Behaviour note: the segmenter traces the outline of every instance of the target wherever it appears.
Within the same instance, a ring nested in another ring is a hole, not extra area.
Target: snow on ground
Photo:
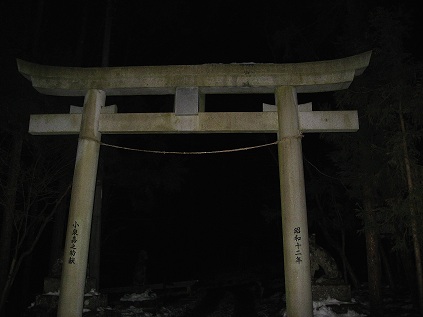
[[[225,317],[240,316],[240,311],[255,311],[257,317],[286,317],[285,305],[283,293],[278,291],[271,295],[259,298],[255,298],[244,288],[201,289],[194,290],[190,295],[170,299],[164,299],[150,290],[140,294],[136,293],[128,294],[116,298],[117,302],[108,302],[109,307],[102,307],[95,310],[84,310],[83,317],[107,317],[111,316],[138,317]],[[368,316],[368,291],[364,288],[353,292],[353,299],[349,302],[341,302],[332,298],[313,302],[313,317],[363,317]],[[421,316],[413,308],[412,302],[408,293],[398,291],[394,292],[385,287],[384,292],[384,317],[416,317]],[[28,307],[28,312],[36,311],[35,303]],[[93,289],[87,296],[99,295]],[[40,316],[36,314],[29,314],[26,316]],[[57,293],[50,293],[51,296],[57,296]]]
[[[153,300],[157,298],[157,295],[153,292],[150,290],[148,290],[140,294],[135,293],[129,294],[124,295],[120,300],[121,301],[126,301],[133,302],[144,301]]]
[[[141,307],[130,306],[120,310],[121,316],[130,317],[182,317],[192,312],[195,307],[201,299],[183,304],[177,302],[159,309],[154,313],[146,311]],[[324,301],[313,301],[313,317],[363,317],[368,315],[358,313],[352,309],[343,314],[338,314],[333,311],[331,307],[339,305],[347,305],[352,303],[341,302],[331,298]],[[236,309],[235,306],[236,299],[234,293],[230,291],[224,291],[216,306],[213,310],[200,316],[215,317],[232,317]],[[286,313],[284,309],[281,310],[276,307],[281,304],[282,294],[278,293],[263,302],[257,302],[256,307],[258,317],[286,317]],[[121,301],[134,303],[157,299],[156,295],[149,290],[144,293],[138,294],[128,294],[122,297]]]
[[[343,314],[338,314],[334,313],[330,307],[327,306],[329,305],[333,305],[348,304],[348,303],[337,301],[339,300],[329,298],[325,301],[313,301],[313,316],[318,317],[338,317],[336,316],[343,317],[355,317],[366,316],[366,315],[358,313],[353,310],[348,310],[347,313]]]
[[[331,307],[334,306],[343,304],[346,305],[356,302],[354,300],[350,303],[345,302],[341,302],[335,299],[329,298],[323,301],[313,301],[313,316],[316,317],[357,317],[368,316],[364,314],[361,314],[353,310],[348,309],[346,313],[338,314],[333,311]],[[283,311],[282,316],[285,317],[287,316],[285,311]]]
[[[131,306],[126,309],[121,311],[121,316],[142,317],[180,317],[184,316],[186,312],[180,309],[176,310],[173,308],[169,308],[163,307],[156,313],[146,312],[141,308]],[[322,302],[313,303],[313,317],[364,317],[368,315],[358,313],[350,309],[346,314],[337,314],[333,312],[331,308],[327,306]],[[223,302],[216,311],[211,313],[206,316],[209,317],[228,317],[233,315],[234,311],[233,305],[227,302]],[[258,317],[266,317],[271,316],[262,312],[258,312]],[[287,317],[286,313],[282,310],[279,315],[280,316]]]
[[[218,295],[218,299],[211,310],[194,310],[209,294],[205,291],[191,295],[191,299],[186,298],[180,301],[175,301],[158,309],[155,313],[146,311],[139,307],[130,306],[121,311],[122,316],[131,317],[182,317],[186,316],[205,317],[230,317],[236,315],[237,306],[237,293],[230,290],[224,290]],[[321,301],[313,301],[313,317],[363,317],[368,316],[368,295],[366,290],[360,290],[355,293],[351,302],[341,302],[331,298]],[[420,316],[412,307],[411,300],[407,294],[395,295],[390,292],[385,290],[384,303],[384,316],[389,317],[415,317]],[[276,293],[269,297],[256,300],[255,307],[258,317],[286,317],[285,309],[280,308],[285,306],[282,293]],[[150,293],[138,297],[141,299],[153,295]],[[138,296],[131,295],[127,295],[136,298]]]

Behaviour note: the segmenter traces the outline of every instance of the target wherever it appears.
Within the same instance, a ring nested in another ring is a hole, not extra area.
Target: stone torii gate
[[[303,317],[312,316],[312,301],[307,216],[304,182],[301,137],[303,132],[352,132],[358,129],[357,111],[312,111],[310,104],[298,106],[296,93],[313,93],[339,90],[348,88],[355,76],[360,75],[369,64],[371,52],[361,54],[341,59],[315,62],[287,64],[220,64],[91,68],[79,68],[44,66],[18,60],[18,69],[40,93],[59,96],[85,96],[82,112],[71,109],[71,114],[53,114],[31,115],[29,132],[33,134],[79,134],[65,246],[58,313],[60,317],[82,316],[94,195],[101,135],[106,134],[182,133],[277,133],[282,214],[282,225],[287,312],[289,317]],[[204,94],[264,94],[275,93],[276,106],[266,106],[263,112],[205,112]],[[116,107],[105,107],[106,95],[145,95],[175,94],[175,113],[117,113]]]

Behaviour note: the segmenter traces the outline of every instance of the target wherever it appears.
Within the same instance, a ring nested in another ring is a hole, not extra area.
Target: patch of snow
[[[120,300],[121,301],[144,301],[153,300],[157,298],[157,295],[149,289],[144,292],[140,294],[136,293],[129,294],[125,294]]]
[[[58,290],[59,291],[45,293],[44,295],[57,296],[61,295],[60,294],[60,291]]]
[[[364,317],[368,315],[360,314],[354,311],[348,310],[349,311],[345,314],[338,315],[338,316],[347,317]]]
[[[348,312],[344,314],[338,314],[332,311],[332,309],[326,305],[333,305],[348,304],[347,302],[343,302],[329,297],[324,301],[313,301],[313,317],[364,317],[368,315],[366,315],[360,314],[354,311],[350,310],[346,311]],[[287,315],[285,311],[281,311],[283,317],[287,317]]]
[[[141,316],[140,314],[144,314],[142,316],[145,317],[147,317],[149,313],[145,313],[142,308],[137,308],[133,306],[131,306],[125,310],[121,311],[121,316],[129,317],[130,316]]]
[[[350,310],[345,314],[337,314],[332,311],[330,307],[325,306],[327,305],[322,305],[317,307],[313,307],[313,316],[316,317],[362,317],[367,316],[358,313],[354,311]]]
[[[91,289],[88,293],[84,294],[84,296],[96,296],[100,294],[94,289]]]
[[[313,301],[313,308],[325,305],[333,305],[348,304],[348,302],[343,302],[336,299],[335,299],[328,297],[326,300],[322,301]]]
[[[313,316],[316,317],[334,317],[339,316],[333,312],[330,308],[325,305],[321,305],[314,307],[314,302],[313,305]]]
[[[103,312],[107,310],[114,310],[109,306],[105,307],[97,307],[97,312]]]

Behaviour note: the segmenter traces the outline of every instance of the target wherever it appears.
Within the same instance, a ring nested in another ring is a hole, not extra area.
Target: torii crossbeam
[[[341,59],[316,62],[285,64],[212,64],[200,65],[92,68],[79,68],[44,66],[18,60],[18,69],[40,93],[61,96],[85,96],[84,105],[82,111],[71,108],[71,114],[31,115],[29,131],[34,134],[79,134],[79,138],[70,206],[58,311],[60,317],[82,316],[90,230],[101,134],[182,133],[214,133],[273,132],[278,134],[278,148],[282,215],[282,225],[287,312],[290,317],[312,317],[312,301],[307,219],[301,141],[301,134],[307,132],[319,132],[356,131],[358,127],[357,111],[311,111],[310,105],[297,105],[297,93],[312,93],[347,89],[356,75],[360,75],[369,64],[371,52],[361,54]],[[276,107],[265,106],[263,112],[215,113],[204,112],[203,94],[256,94],[275,93]],[[106,95],[143,95],[175,94],[175,113],[152,113],[118,114],[115,107],[105,107]]]

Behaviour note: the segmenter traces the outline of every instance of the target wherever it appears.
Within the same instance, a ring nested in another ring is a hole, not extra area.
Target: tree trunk
[[[383,316],[383,312],[381,288],[381,273],[378,230],[376,224],[376,217],[374,209],[373,211],[372,194],[370,186],[367,182],[363,187],[363,200],[364,210],[365,232],[367,255],[368,279],[370,310],[371,316]]]
[[[335,250],[341,258],[343,264],[344,278],[346,283],[349,283],[347,278],[349,275],[353,288],[357,289],[359,286],[359,282],[356,274],[347,257],[345,253],[345,243],[341,246],[334,242],[338,239],[334,239],[331,234],[330,234],[326,228],[326,226],[322,225],[324,226],[320,226],[323,234],[328,242]]]
[[[416,276],[418,292],[418,297],[420,313],[423,315],[423,277],[422,262],[421,247],[418,234],[421,229],[418,222],[417,218],[418,218],[415,202],[413,198],[414,192],[414,184],[412,175],[410,159],[408,151],[408,145],[406,136],[406,132],[405,121],[403,116],[401,100],[399,106],[399,117],[401,129],[402,136],[402,140],[403,156],[405,168],[407,183],[408,191],[411,198],[410,206],[411,224],[411,232],[412,236],[416,271]]]
[[[14,213],[16,199],[16,195],[20,171],[20,160],[23,142],[23,134],[18,131],[13,135],[12,142],[12,146],[10,154],[10,160],[7,183],[5,193],[5,203],[2,220],[0,240],[0,254],[1,258],[0,265],[0,290],[4,289],[7,283],[10,266],[11,254],[11,247],[13,231]],[[3,308],[0,305],[0,316]]]
[[[343,276],[346,284],[347,282],[348,284],[348,278],[347,261],[346,254],[345,249],[346,251],[345,240],[345,231],[346,230],[342,229],[341,238],[341,244],[342,256],[341,254],[343,269]]]
[[[396,254],[396,261],[397,265],[396,272],[397,279],[396,280],[396,284],[401,290],[405,287],[409,290],[411,290],[413,303],[417,308],[418,304],[417,293],[415,272],[414,261],[414,257],[411,251],[406,244],[405,247],[399,248]],[[399,223],[394,223],[395,236],[402,237],[404,233],[404,229],[399,227]]]
[[[400,264],[404,273],[405,283],[400,286],[405,287],[411,292],[411,297],[413,305],[418,306],[417,290],[417,286],[415,282],[416,280],[415,269],[413,255],[411,250],[405,249],[401,249],[399,256]]]
[[[20,309],[22,316],[24,316],[24,312],[31,302],[30,295],[32,285],[29,282],[34,271],[32,270],[34,265],[33,256],[32,252],[25,260],[22,266],[21,273],[22,278],[20,280],[19,286],[18,286],[20,290],[19,294],[20,294],[19,298],[17,302],[18,306]]]
[[[391,290],[395,292],[396,288],[396,287],[389,262],[390,262],[383,246],[383,244],[380,244],[380,250],[381,258],[384,269],[386,276],[387,279],[390,286]]]

